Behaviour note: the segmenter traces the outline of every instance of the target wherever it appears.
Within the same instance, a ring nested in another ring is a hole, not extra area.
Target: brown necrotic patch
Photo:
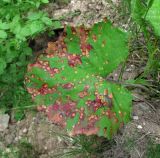
[[[57,90],[56,86],[52,87],[53,88],[48,88],[48,85],[47,84],[43,84],[41,88],[27,88],[28,92],[31,94],[33,100],[34,100],[36,96],[41,95],[52,94],[57,92]]]
[[[61,86],[65,89],[70,89],[74,88],[74,84],[72,83],[68,83]]]
[[[41,95],[52,94],[56,92],[57,90],[55,87],[49,88],[47,84],[43,84],[41,88],[39,89],[38,90],[38,91]]]
[[[71,101],[65,104],[63,104],[60,102],[59,102],[48,108],[48,115],[49,119],[55,123],[65,127],[66,125],[66,120],[69,118],[73,119],[76,115],[78,112],[79,116],[79,119],[78,124],[74,125],[72,130],[71,133],[73,135],[83,134],[88,135],[97,134],[97,133],[99,129],[96,125],[98,121],[99,121],[101,116],[105,116],[109,119],[115,120],[113,121],[118,124],[118,120],[115,113],[111,111],[109,107],[105,109],[107,110],[103,110],[103,113],[99,116],[95,114],[97,110],[107,105],[103,103],[105,102],[104,101],[101,96],[98,98],[97,96],[96,100],[92,101],[87,101],[86,104],[88,104],[88,110],[93,112],[91,113],[93,114],[86,115],[85,110],[84,108],[77,109],[76,107],[77,103]],[[88,88],[88,86],[86,86],[85,89],[86,91]]]
[[[68,62],[68,65],[72,67],[76,67],[78,65],[82,64],[82,59],[81,61],[82,56],[86,56],[89,57],[89,53],[93,48],[87,41],[88,39],[89,29],[85,29],[84,27],[80,27],[76,28],[72,27],[71,28],[73,34],[78,36],[80,40],[80,44],[81,52],[83,52],[79,55],[74,54],[70,54],[67,50],[67,44],[65,43],[66,33],[64,32],[58,39],[58,41],[54,42],[55,43],[51,42],[48,43],[48,47],[46,51],[47,55],[48,58],[52,57],[57,56],[61,58],[62,57],[63,57],[67,58]]]
[[[97,40],[97,36],[96,35],[92,35],[92,38],[95,43]]]
[[[78,65],[82,64],[81,58],[80,55],[72,54],[67,54],[68,61],[68,65],[72,67],[76,67]]]
[[[85,29],[84,27],[80,27],[78,30],[80,39],[80,45],[81,51],[83,56],[89,57],[89,54],[90,52],[93,48],[88,42],[89,29]]]

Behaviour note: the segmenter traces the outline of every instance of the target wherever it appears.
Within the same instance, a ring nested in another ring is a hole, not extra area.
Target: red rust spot
[[[74,84],[70,83],[66,83],[68,84],[64,84],[62,87],[65,89],[72,89],[74,86]]]
[[[92,35],[92,38],[95,43],[97,40],[97,36],[96,35]]]
[[[81,59],[79,55],[72,54],[68,54],[68,62],[69,66],[74,67],[80,64],[82,64],[82,63]]]
[[[109,98],[112,99],[113,97],[113,95],[111,94],[109,94]]]
[[[81,98],[83,98],[87,96],[88,94],[88,92],[87,91],[83,91],[81,92],[77,95]]]
[[[108,21],[106,17],[102,20],[105,22],[107,22]]]

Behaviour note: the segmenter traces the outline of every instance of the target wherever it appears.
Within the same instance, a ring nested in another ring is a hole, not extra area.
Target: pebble
[[[27,134],[27,129],[25,127],[23,130],[24,135],[26,132]]]
[[[138,129],[142,129],[143,127],[140,125],[137,126]]]
[[[133,116],[134,121],[135,120],[138,120],[139,119],[138,116]]]
[[[5,149],[5,145],[0,141],[0,150],[4,150]]]
[[[140,108],[144,111],[150,112],[150,107],[145,103],[140,103],[138,104]]]
[[[11,149],[10,148],[6,148],[6,151],[4,152],[9,153],[11,152]]]
[[[8,114],[3,114],[1,115],[0,116],[0,132],[4,131],[8,126],[9,121],[9,117],[10,118]]]
[[[12,144],[15,138],[15,134],[13,133],[9,134],[8,133],[5,137],[5,141],[7,145],[8,145]]]
[[[15,139],[16,143],[18,141],[18,137],[16,137]]]

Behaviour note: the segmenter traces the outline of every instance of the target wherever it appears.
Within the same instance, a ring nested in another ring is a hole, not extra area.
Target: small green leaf
[[[5,22],[3,23],[0,19],[0,30],[5,30],[9,29],[9,24]]]
[[[36,4],[35,4],[38,9],[40,5],[40,2],[36,2]]]
[[[62,28],[62,23],[61,25],[60,21],[53,21],[53,25],[52,23],[54,29],[57,29]]]
[[[32,33],[30,29],[29,25],[24,26],[26,27],[21,28],[20,32],[16,35],[17,38],[22,39],[25,37],[30,36],[28,35],[32,35]]]
[[[42,17],[44,13],[40,11],[38,12],[29,12],[27,19],[28,17],[28,19],[34,21],[32,20],[37,20],[41,18]]]
[[[0,39],[6,39],[7,38],[7,34],[4,30],[0,30]]]
[[[10,3],[12,1],[10,0],[3,0],[3,2]]]
[[[42,3],[49,3],[49,1],[47,0],[41,0]]]
[[[6,67],[6,63],[3,58],[0,58],[0,76],[4,71],[4,70]]]
[[[40,20],[44,21],[42,22],[48,26],[52,26],[54,24],[51,19],[47,17],[44,17]]]
[[[18,121],[22,120],[25,116],[24,111],[23,113],[23,109],[22,111],[16,111],[14,115],[14,119],[17,121]]]
[[[41,21],[35,21],[33,22],[29,25],[29,27],[32,35],[33,35],[40,32],[44,31],[45,27],[44,29],[44,23],[43,25]]]

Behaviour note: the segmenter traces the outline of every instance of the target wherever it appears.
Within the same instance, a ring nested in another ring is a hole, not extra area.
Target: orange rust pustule
[[[70,89],[74,88],[74,84],[72,83],[68,83],[61,86],[65,89]]]
[[[43,86],[39,89],[38,90],[38,91],[41,95],[52,94],[55,92],[55,88],[48,88],[48,86],[49,85],[46,84],[42,85]]]

